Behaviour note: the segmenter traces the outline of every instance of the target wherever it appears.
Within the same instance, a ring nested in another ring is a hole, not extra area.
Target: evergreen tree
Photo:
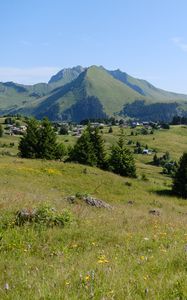
[[[182,157],[180,158],[179,165],[174,177],[173,182],[173,186],[172,188],[173,192],[181,197],[186,199],[187,197],[187,153],[183,153]]]
[[[96,166],[100,168],[106,168],[106,156],[104,146],[104,141],[102,137],[99,133],[99,129],[98,128],[92,129],[90,125],[89,123],[86,129],[82,135],[77,141],[73,149],[70,150],[69,161],[75,161],[80,163],[83,164],[94,166]]]
[[[38,145],[37,150],[38,154],[38,158],[49,159],[55,159],[56,157],[57,141],[56,142],[57,138],[55,132],[50,122],[47,118],[44,118],[38,131]]]
[[[14,121],[11,117],[7,117],[6,119],[5,117],[5,124],[13,124],[14,122]]]
[[[113,129],[111,125],[108,131],[108,133],[113,133]]]
[[[163,156],[163,158],[165,161],[169,161],[170,159],[170,154],[167,150],[166,152]]]
[[[4,136],[3,135],[3,127],[1,123],[0,125],[0,137]]]
[[[64,125],[61,125],[59,133],[62,135],[68,135],[68,126],[63,124]]]
[[[34,119],[32,119],[28,120],[27,125],[27,130],[23,137],[21,139],[19,145],[20,156],[24,158],[32,158],[53,159],[58,159],[62,158],[65,154],[65,147],[61,144],[57,144],[56,137],[56,135],[52,126],[50,122],[45,118],[40,124]]]
[[[38,145],[38,141],[39,137],[38,132],[38,122],[34,119],[29,119],[27,122],[27,130],[23,137],[21,139],[18,148],[20,152],[20,156],[24,158],[37,158],[38,148],[37,150]]]
[[[58,143],[60,144],[57,144],[54,154],[55,155],[55,159],[61,159],[65,156],[67,155],[67,151],[65,145],[62,143]]]
[[[115,173],[116,173],[122,176],[136,177],[136,169],[134,160],[133,156],[130,151],[126,148],[125,149],[124,143],[123,136],[121,136],[117,144],[118,145],[112,146],[111,150],[111,154],[109,160],[109,169]]]
[[[153,164],[157,166],[159,166],[160,162],[160,160],[157,155],[156,152],[153,157]]]
[[[94,152],[96,159],[96,163],[97,167],[101,168],[105,168],[106,166],[106,155],[104,147],[104,141],[102,137],[99,133],[99,129],[97,128],[95,128],[92,132],[90,127],[88,127],[89,132],[91,140],[91,142],[93,146]]]
[[[95,154],[93,145],[91,141],[90,131],[87,128],[83,133],[81,137],[77,140],[77,142],[73,148],[70,152],[69,159],[67,160],[78,162],[82,164],[90,165],[93,166],[97,164],[97,159]]]

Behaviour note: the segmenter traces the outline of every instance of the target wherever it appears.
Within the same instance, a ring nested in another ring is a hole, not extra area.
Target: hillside
[[[152,156],[135,155],[138,174],[138,179],[125,178],[94,168],[76,164],[53,161],[31,160],[22,159],[0,154],[0,213],[0,266],[1,270],[0,281],[0,299],[39,299],[62,299],[66,300],[89,299],[156,299],[187,299],[186,259],[187,227],[186,221],[187,202],[170,195],[171,180],[168,176],[161,174],[161,168],[151,165]],[[154,135],[137,135],[132,136],[129,128],[125,129],[126,143],[131,138],[135,144],[138,141],[151,147],[157,147],[158,156],[168,149],[172,158],[178,159],[187,146],[186,133],[187,127],[175,126],[168,130],[155,131]],[[64,211],[72,214],[72,223],[61,228],[57,226],[47,227],[41,224],[17,226],[14,222],[16,212],[23,208],[31,209],[45,206],[54,208],[55,214]],[[92,207],[87,205],[77,198],[75,203],[68,203],[67,196],[89,194],[108,203],[112,206],[111,210]],[[19,138],[14,136],[4,136],[0,141],[0,147],[3,151],[7,149],[1,145],[15,142],[12,150],[15,155]],[[118,139],[119,128],[113,126],[113,134],[109,134],[106,127],[103,134],[108,146]],[[59,136],[59,140],[70,141],[70,136]],[[159,215],[150,214],[150,210],[159,212]],[[133,149],[134,143],[127,146]]]
[[[78,122],[86,118],[102,118],[108,115],[112,115],[114,113],[119,113],[123,108],[123,103],[131,102],[135,99],[142,98],[139,94],[128,87],[108,74],[107,71],[102,68],[94,67],[90,67],[78,76],[79,77],[70,83],[53,91],[49,97],[45,97],[38,105],[38,102],[33,112],[35,116],[40,118],[46,115],[50,118],[58,111],[58,118],[65,120],[73,120]]]
[[[109,71],[102,67],[92,66],[88,68],[76,67],[62,70],[55,75],[50,79],[48,84],[44,83],[40,83],[32,86],[27,86],[13,83],[0,83],[0,114],[11,113],[18,113],[26,115],[32,115],[38,118],[42,118],[47,115],[50,120],[67,121],[74,121],[79,122],[84,119],[91,118],[103,118],[111,116],[128,117],[135,118],[141,120],[154,120],[170,121],[174,115],[187,115],[187,95],[180,94],[169,92],[156,88],[147,81],[134,78],[119,70]]]

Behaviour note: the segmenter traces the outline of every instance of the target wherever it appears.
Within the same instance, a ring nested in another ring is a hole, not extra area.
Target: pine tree
[[[39,140],[38,138],[38,150],[37,148],[38,154],[38,158],[51,159],[55,159],[56,157],[57,142],[57,138],[54,130],[51,124],[47,118],[44,118],[38,131],[39,135],[38,133]]]
[[[97,167],[102,168],[106,168],[106,155],[104,145],[104,141],[102,137],[99,133],[99,129],[97,128],[95,128],[92,132],[90,127],[88,127],[89,132],[91,140],[92,145],[94,150],[94,152],[96,159],[96,163]]]
[[[99,133],[99,129],[98,128],[92,129],[90,125],[89,123],[86,129],[82,135],[78,140],[73,149],[71,149],[68,161],[75,161],[80,163],[83,164],[94,166],[96,166],[100,168],[106,168],[106,156],[104,146],[104,141],[102,137]]]
[[[81,137],[77,140],[77,142],[73,148],[70,152],[68,161],[80,162],[79,163],[93,166],[97,164],[97,160],[95,154],[93,145],[91,141],[91,138],[89,130],[86,129],[83,133]]]
[[[156,152],[153,157],[153,163],[155,166],[159,166],[160,162],[160,160],[157,155]]]
[[[38,122],[34,119],[29,119],[27,123],[27,130],[23,137],[21,139],[18,148],[20,152],[20,156],[24,158],[37,158],[38,151],[37,146],[38,148],[38,141],[39,137],[38,132]]]
[[[172,189],[174,193],[183,198],[187,199],[187,153],[183,153],[182,157],[180,158],[179,165],[173,180],[173,185]]]
[[[132,154],[124,145],[124,140],[122,135],[121,135],[117,144],[118,145],[112,146],[111,150],[111,154],[109,160],[109,169],[115,173],[116,173],[122,176],[136,177],[136,169],[134,159]]]
[[[32,158],[53,159],[58,159],[62,158],[65,154],[65,148],[62,144],[58,144],[56,140],[56,135],[52,126],[50,122],[45,118],[40,124],[34,119],[32,119],[28,120],[27,125],[27,130],[23,137],[21,139],[19,145],[20,156],[24,158]]]
[[[111,125],[108,131],[108,133],[113,133],[113,129]]]
[[[63,124],[60,128],[60,129],[59,133],[62,135],[68,135],[68,126]]]
[[[0,137],[4,136],[3,135],[3,127],[1,123],[0,125]]]

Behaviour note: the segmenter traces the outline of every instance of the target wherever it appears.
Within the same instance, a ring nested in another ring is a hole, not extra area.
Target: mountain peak
[[[54,88],[60,86],[64,85],[70,82],[78,77],[85,69],[85,68],[79,65],[71,68],[65,68],[59,71],[58,73],[51,77],[51,78],[48,83],[52,85],[53,85]]]

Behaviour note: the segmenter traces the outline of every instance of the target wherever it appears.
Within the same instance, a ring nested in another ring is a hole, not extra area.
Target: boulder
[[[107,203],[102,200],[89,196],[85,196],[81,199],[85,201],[85,203],[91,206],[94,206],[98,208],[104,208],[111,209],[112,207]]]

